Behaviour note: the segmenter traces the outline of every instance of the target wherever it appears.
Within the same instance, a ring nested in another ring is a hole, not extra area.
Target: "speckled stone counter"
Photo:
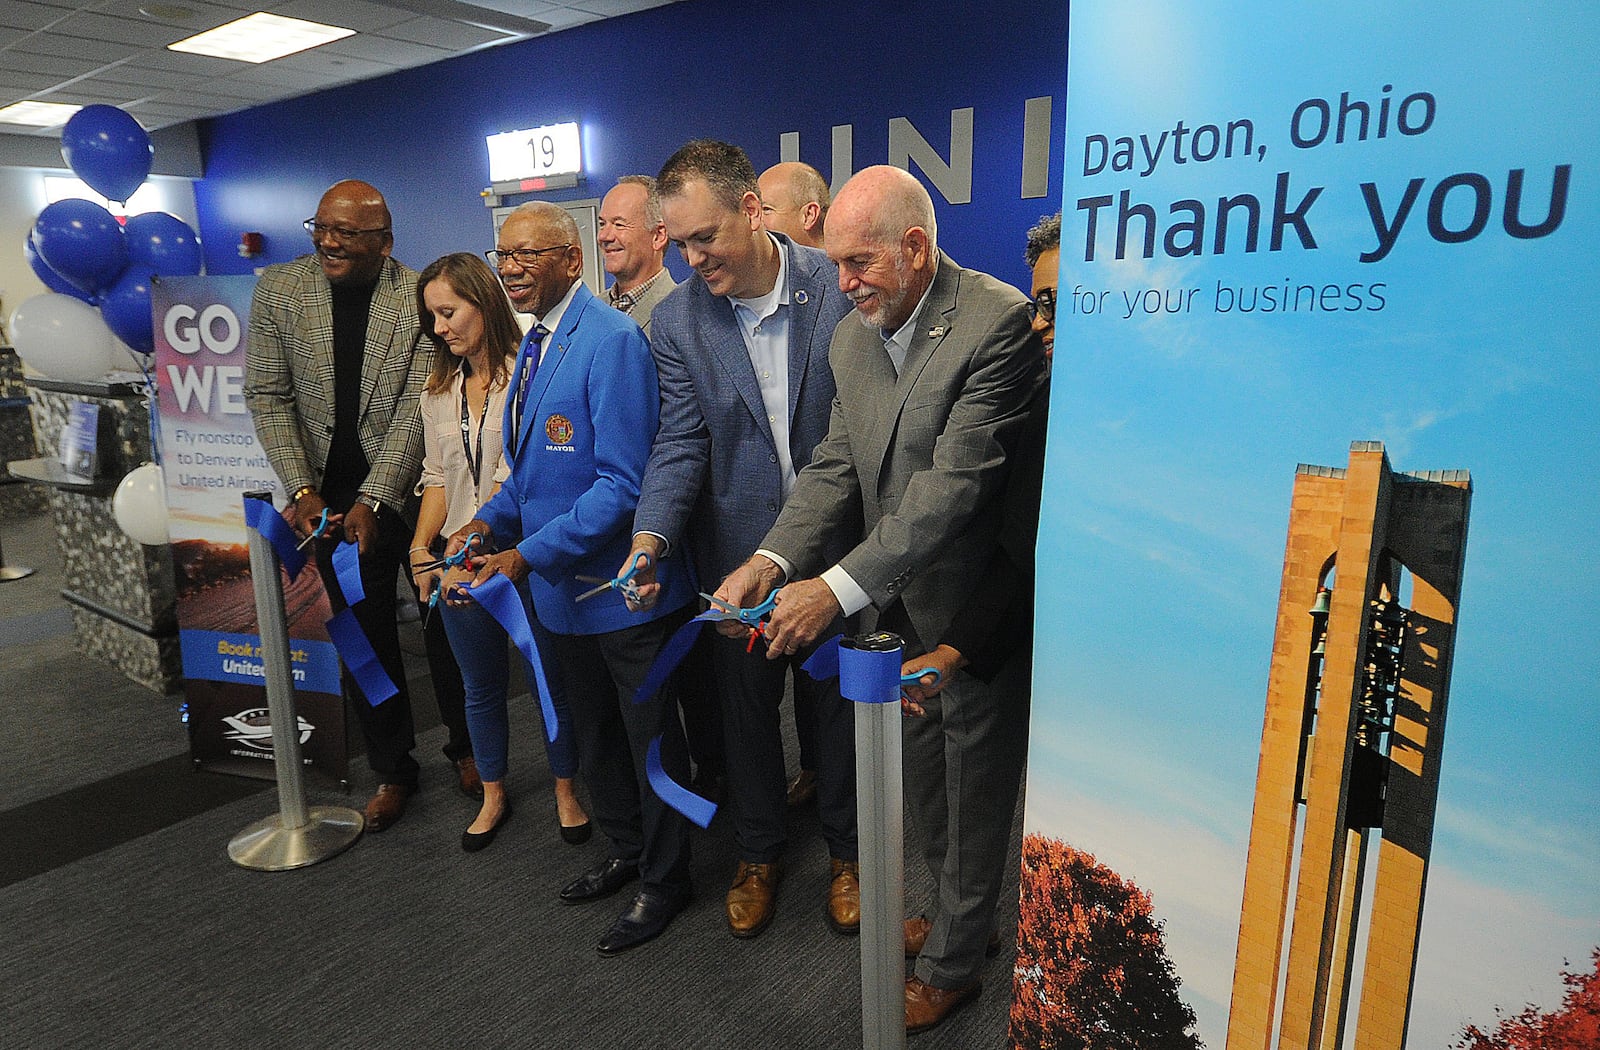
[[[5,471],[4,464],[8,461],[31,458],[36,455],[30,415],[28,394],[23,381],[20,362],[13,348],[0,343],[0,523],[36,516],[46,509],[46,493],[41,487],[18,482]]]
[[[54,458],[58,453],[61,432],[74,401],[89,400],[100,404],[98,491],[88,493],[45,487],[64,564],[63,597],[72,607],[76,648],[115,666],[137,682],[163,693],[178,689],[181,667],[175,609],[175,579],[169,546],[145,546],[124,535],[113,518],[111,494],[120,478],[150,459],[149,419],[143,393],[128,384],[83,384],[28,379],[35,438],[39,457]]]

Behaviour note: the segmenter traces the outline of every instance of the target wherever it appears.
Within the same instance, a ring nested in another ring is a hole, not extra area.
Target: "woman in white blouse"
[[[439,570],[422,568],[435,560],[445,538],[472,520],[510,472],[502,457],[502,422],[507,388],[520,332],[495,273],[476,255],[455,252],[432,263],[418,278],[418,307],[421,329],[436,346],[435,364],[420,401],[425,445],[419,493],[422,499],[410,555],[415,582],[425,601],[444,580]],[[509,680],[506,632],[475,602],[452,604],[436,602],[465,681],[467,722],[484,788],[482,809],[462,836],[462,849],[473,853],[489,845],[512,811],[504,787],[508,748],[507,696]],[[589,838],[590,823],[574,791],[577,757],[565,698],[551,696],[559,727],[554,743],[545,735],[562,838],[575,845]],[[530,689],[537,689],[531,669],[526,676]]]

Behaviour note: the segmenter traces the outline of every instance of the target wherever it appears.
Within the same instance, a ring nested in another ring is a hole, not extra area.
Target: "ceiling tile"
[[[53,85],[93,71],[103,64],[60,56],[35,54],[13,48],[6,51],[0,60],[9,70],[37,75],[41,81]]]
[[[33,34],[15,48],[29,53],[70,58],[102,65],[128,58],[138,53],[138,48],[113,40],[91,40],[49,32]]]
[[[428,64],[452,56],[455,52],[445,48],[377,35],[363,33],[324,45],[319,50],[329,54],[364,59],[399,68]]]
[[[290,0],[290,2],[271,5],[271,13],[329,24],[364,32],[380,30],[413,17],[412,12],[359,0]]]
[[[251,64],[236,61],[162,49],[153,49],[140,53],[134,65],[196,77],[225,76]]]
[[[163,48],[167,45],[193,34],[196,30],[190,27],[159,23],[145,18],[119,18],[91,12],[79,12],[52,28],[51,32],[78,39],[104,41],[112,40],[142,48],[149,47]]]
[[[232,3],[216,3],[203,0],[171,0],[155,5],[148,0],[109,0],[103,3],[85,4],[85,15],[93,14],[148,26],[163,26],[175,28],[181,31],[179,39],[223,25],[240,17],[245,13]],[[145,15],[140,8],[150,8],[156,15]],[[258,6],[270,7],[270,0]],[[258,5],[252,5],[248,10],[256,10]],[[183,12],[176,17],[171,16],[177,12]]]
[[[72,11],[58,6],[27,2],[23,0],[5,0],[0,6],[0,26],[32,30],[43,29],[69,16]]]
[[[501,31],[423,16],[388,27],[383,31],[382,36],[419,43],[428,44],[458,52],[517,39]]]
[[[350,79],[381,76],[394,71],[396,67],[386,63],[375,62],[351,56],[328,54],[319,48],[293,54],[277,60],[271,64],[283,69],[310,72]]]

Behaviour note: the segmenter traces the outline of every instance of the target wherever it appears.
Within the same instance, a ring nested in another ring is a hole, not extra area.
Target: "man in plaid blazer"
[[[827,219],[827,248],[861,323],[845,319],[837,327],[829,354],[838,389],[829,429],[758,552],[724,581],[716,596],[748,607],[785,579],[767,633],[769,655],[781,656],[811,643],[836,616],[866,609],[867,624],[902,635],[907,654],[928,653],[953,636],[1005,533],[1005,492],[1016,454],[1047,375],[1042,345],[1022,294],[986,275],[962,268],[938,251],[932,203],[924,187],[905,170],[880,165],[858,173],[840,191]],[[1025,655],[985,681],[963,670],[921,704],[925,714],[904,721],[904,767],[909,807],[938,891],[925,927],[916,919],[907,924],[907,950],[918,957],[904,994],[908,1032],[931,1028],[980,993],[980,970],[991,941],[1008,840],[1026,749],[1028,706]],[[823,551],[854,520],[853,550],[836,561]]]
[[[404,518],[420,469],[423,439],[417,401],[432,360],[418,332],[416,273],[390,258],[393,242],[390,214],[382,195],[369,184],[353,180],[337,183],[321,198],[315,218],[307,222],[316,250],[289,263],[268,267],[256,285],[248,329],[245,395],[260,440],[289,497],[293,525],[308,536],[326,508],[347,539],[359,544],[365,600],[352,609],[399,694],[376,707],[359,698],[354,705],[380,789],[366,809],[367,829],[378,832],[398,820],[417,784],[413,723],[397,628],[396,578],[412,533]],[[456,761],[463,791],[479,790],[464,719],[459,671],[440,630],[426,641],[442,718],[451,731],[446,754]],[[317,541],[317,561],[335,611],[345,606],[331,567],[334,540]]]

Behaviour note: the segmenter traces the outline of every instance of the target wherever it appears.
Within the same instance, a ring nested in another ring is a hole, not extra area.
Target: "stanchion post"
[[[272,871],[303,867],[331,857],[351,845],[365,828],[362,813],[343,807],[306,807],[298,715],[295,708],[293,677],[279,559],[270,542],[255,529],[247,529],[252,577],[271,725],[280,812],[251,824],[234,836],[228,847],[230,858],[242,867]],[[250,492],[244,498],[265,501],[271,514],[271,492]]]
[[[855,701],[856,765],[861,896],[860,931],[863,1047],[867,1050],[903,1050],[906,1044],[904,1013],[904,915],[903,796],[899,675],[903,642],[897,635],[883,632],[841,641],[841,688],[850,677],[844,670],[855,659],[865,658],[892,664],[892,675],[879,675],[880,680],[893,679],[892,695],[873,698],[845,695]]]

